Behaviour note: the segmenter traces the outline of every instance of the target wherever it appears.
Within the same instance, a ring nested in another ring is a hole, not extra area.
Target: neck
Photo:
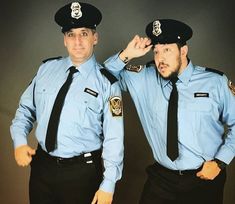
[[[179,74],[180,74],[187,68],[189,61],[190,60],[186,57],[182,59],[181,64],[179,71],[178,75]]]

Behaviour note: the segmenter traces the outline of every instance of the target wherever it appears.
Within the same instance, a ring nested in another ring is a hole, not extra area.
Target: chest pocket
[[[56,89],[55,87],[48,87],[44,85],[40,85],[36,84],[34,91],[34,98],[35,104],[37,108],[37,112],[40,113],[42,113],[44,111],[50,111],[46,109],[49,108],[48,104],[54,103],[55,98],[57,94]]]
[[[206,113],[211,111],[213,107],[212,100],[209,98],[195,98],[195,100],[191,101],[186,103],[182,102],[182,106],[180,107],[185,108],[189,111],[192,112],[199,112]]]
[[[102,103],[100,103],[99,97],[95,98],[97,97],[89,96],[87,96],[83,98],[81,102],[82,103],[82,107],[81,112],[80,112],[83,119],[83,120],[81,123],[82,126],[85,127],[89,128],[93,127],[100,126],[102,121],[102,111],[103,113]]]
[[[215,101],[212,100],[214,99],[208,98],[193,98],[193,100],[187,101],[180,101],[179,103],[178,118],[180,130],[182,132],[184,132],[185,130],[189,130],[193,133],[191,134],[200,135],[202,130],[203,131],[206,127],[208,129],[207,124],[211,124],[212,121],[217,120],[219,116],[219,112],[216,105]]]

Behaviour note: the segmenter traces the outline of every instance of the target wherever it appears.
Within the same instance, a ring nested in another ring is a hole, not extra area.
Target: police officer
[[[186,42],[192,37],[192,29],[184,23],[173,19],[158,19],[148,24],[146,28],[147,38],[142,38],[136,35],[123,51],[108,59],[105,63],[107,68],[120,78],[122,89],[129,90],[135,105],[148,141],[150,145],[156,162],[147,168],[148,177],[143,190],[140,201],[141,204],[175,204],[210,203],[223,204],[223,191],[226,173],[225,167],[233,160],[235,151],[235,87],[222,72],[208,68],[194,65],[188,57],[188,46]],[[152,47],[155,60],[143,66],[126,64],[132,59],[146,54]],[[168,126],[176,111],[175,124]],[[174,97],[174,106],[169,106]],[[227,131],[225,136],[224,125],[227,125]],[[176,145],[171,146],[175,139]]]
[[[31,171],[29,187],[30,204],[56,204],[60,203],[79,204],[111,204],[116,181],[121,178],[123,163],[123,122],[121,92],[116,78],[98,64],[93,53],[94,46],[98,43],[98,36],[96,29],[102,18],[101,12],[95,7],[87,3],[73,2],[59,9],[55,15],[55,21],[61,28],[64,35],[64,44],[67,49],[69,56],[45,60],[40,67],[35,77],[22,96],[14,119],[11,126],[11,133],[15,149],[15,158],[18,166],[26,166],[31,165]],[[36,137],[39,145],[36,151],[27,144],[27,137],[32,129],[35,122],[37,122]]]

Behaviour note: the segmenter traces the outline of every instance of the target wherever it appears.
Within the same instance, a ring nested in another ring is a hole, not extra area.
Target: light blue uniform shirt
[[[78,67],[78,72],[74,74],[72,83],[66,96],[63,108],[61,114],[57,137],[57,149],[50,154],[54,156],[67,158],[71,157],[102,148],[102,156],[105,168],[104,175],[104,179],[99,188],[107,192],[114,192],[115,182],[121,178],[123,163],[123,115],[114,117],[111,110],[110,101],[112,97],[119,97],[121,100],[121,92],[118,82],[112,84],[100,71],[101,67],[96,61],[94,55],[90,59]],[[11,126],[11,133],[15,148],[16,147],[27,144],[27,137],[33,127],[34,122],[37,121],[36,137],[41,147],[45,150],[45,141],[48,123],[53,105],[58,92],[61,87],[66,80],[69,73],[69,67],[73,66],[69,57],[65,58],[47,61],[40,66],[37,74],[22,96],[14,119]]]
[[[122,69],[126,65],[119,59],[118,54],[108,59],[105,63],[105,67],[115,75],[119,76],[122,89],[129,91],[134,102],[147,139],[151,147],[155,160],[162,165],[170,169],[177,170],[197,169],[201,166],[203,162],[216,158],[228,164],[233,158],[235,154],[235,98],[228,86],[228,81],[226,77],[213,72],[206,71],[204,67],[195,66],[190,62],[184,71],[180,74],[178,82],[176,83],[179,95],[178,108],[178,133],[179,157],[173,162],[167,157],[166,151],[167,112],[169,96],[172,89],[171,83],[167,80],[163,79],[156,70],[155,66],[146,67],[138,73]],[[227,124],[228,128],[228,132],[224,143],[223,138],[224,128],[223,124]]]

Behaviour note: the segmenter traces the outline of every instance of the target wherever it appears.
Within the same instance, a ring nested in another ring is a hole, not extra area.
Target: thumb
[[[95,204],[97,202],[98,198],[98,196],[96,192],[95,195],[93,199],[91,204]]]
[[[31,154],[31,156],[36,154],[36,153],[35,149],[34,149],[30,147],[29,146],[28,152],[30,156]]]
[[[197,172],[196,176],[199,177],[202,175],[201,171]]]

